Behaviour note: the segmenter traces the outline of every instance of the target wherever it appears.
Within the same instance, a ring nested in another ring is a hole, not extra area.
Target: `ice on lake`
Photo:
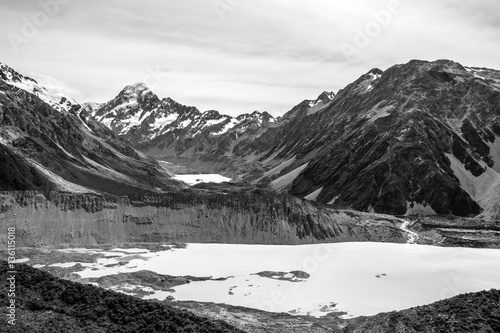
[[[148,253],[146,260],[134,260],[134,265],[106,268],[100,265],[99,270],[86,269],[78,273],[83,277],[92,277],[141,270],[150,270],[161,274],[223,277],[231,277],[226,280],[195,282],[175,287],[175,293],[159,292],[151,296],[162,300],[171,295],[177,300],[190,300],[223,303],[279,312],[292,312],[301,314],[324,315],[325,307],[334,303],[338,304],[335,309],[347,312],[351,316],[368,315],[426,304],[461,293],[500,288],[500,249],[447,248],[419,245],[362,242],[290,246],[280,245],[189,244],[186,249],[152,253]],[[295,282],[262,277],[254,274],[263,271],[289,272],[299,270],[310,274],[310,278]]]
[[[194,185],[200,183],[218,183],[230,181],[231,179],[218,174],[178,174],[173,177],[174,179],[182,181],[190,185]]]

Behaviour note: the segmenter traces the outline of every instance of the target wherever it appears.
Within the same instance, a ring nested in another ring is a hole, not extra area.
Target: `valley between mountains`
[[[49,285],[92,295],[94,286],[73,285],[74,281],[108,288],[103,298],[137,307],[152,306],[151,311],[165,311],[176,317],[184,308],[198,316],[208,317],[213,331],[280,332],[388,332],[388,321],[404,323],[390,332],[418,332],[420,326],[438,325],[416,320],[431,307],[445,313],[460,305],[494,331],[500,329],[497,310],[498,291],[480,292],[499,287],[500,273],[495,265],[500,247],[500,70],[465,66],[450,60],[425,61],[413,60],[384,70],[372,69],[338,92],[323,92],[316,98],[304,100],[278,118],[261,109],[233,117],[214,110],[202,111],[172,99],[159,97],[144,83],[129,84],[107,103],[79,103],[69,96],[48,89],[5,64],[0,64],[0,226],[4,229],[14,226],[18,252],[16,266],[25,263],[53,275],[22,265],[24,296],[23,315],[46,322],[48,308],[30,300],[42,297],[49,304],[67,309],[53,312],[55,317],[67,315],[72,326],[89,320],[99,328],[100,322],[78,317],[77,307],[92,308],[66,295],[40,293]],[[297,306],[294,293],[286,294],[291,305],[271,309],[264,305],[274,288],[303,283],[304,306]],[[383,303],[373,305],[374,313],[352,306],[353,299],[377,298],[375,290],[384,290],[388,300],[396,300],[396,289],[406,293],[409,303]],[[362,295],[350,290],[354,298],[341,297],[342,287],[331,299],[309,300],[309,295],[326,295],[333,275],[337,287],[354,280],[357,286],[372,286]],[[217,258],[232,257],[224,252],[261,258],[255,266],[236,258],[230,269]],[[225,290],[200,301],[183,295],[201,294],[212,284]],[[314,255],[317,248],[325,249],[337,262],[324,263]],[[462,305],[466,302],[484,302],[485,298],[493,302],[484,311]],[[475,327],[473,322],[446,314],[447,324],[459,320],[458,327]],[[178,271],[163,271],[157,257],[165,256]],[[405,286],[418,285],[427,282],[426,294]],[[319,268],[302,264],[312,256]],[[464,269],[464,260],[475,264],[473,271]],[[391,310],[402,311],[370,317],[361,317]],[[7,233],[1,233],[0,243],[7,247]],[[214,256],[197,262],[204,254],[213,250]],[[39,290],[29,286],[35,275]],[[136,300],[155,296],[159,301]],[[134,295],[130,299],[113,291]],[[197,322],[191,313],[185,320]],[[431,257],[435,266],[425,267]],[[438,301],[432,305],[402,310]],[[445,299],[468,292],[479,292]],[[112,317],[105,319],[119,325]]]

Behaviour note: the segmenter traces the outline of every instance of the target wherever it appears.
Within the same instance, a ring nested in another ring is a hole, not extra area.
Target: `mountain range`
[[[476,216],[486,219],[499,219],[500,212],[500,71],[466,66],[449,60],[427,61],[414,60],[385,70],[373,69],[336,93],[324,92],[315,99],[302,101],[281,117],[275,118],[268,113],[256,111],[234,117],[212,110],[201,112],[195,107],[183,105],[169,98],[159,98],[143,82],[127,86],[108,102],[79,104],[69,97],[49,91],[32,79],[3,64],[0,69],[1,138],[4,164],[13,168],[3,168],[1,180],[4,189],[53,189],[84,192],[88,190],[116,194],[144,191],[160,193],[165,189],[187,187],[171,178],[172,174],[160,167],[156,159],[182,165],[198,172],[217,172],[234,179],[335,207],[348,207],[355,210],[396,215],[437,215]]]
[[[315,100],[304,100],[280,118],[275,119],[266,112],[255,112],[234,117],[223,115],[216,111],[203,111],[180,104],[169,98],[160,99],[142,83],[125,87],[115,98],[105,104],[85,106],[89,113],[137,149],[153,157],[187,166],[202,172],[218,172],[235,179],[247,181],[324,204],[352,208],[357,210],[398,215],[436,215],[479,216],[488,219],[498,219],[500,211],[500,72],[492,69],[467,67],[449,60],[427,61],[414,60],[404,64],[396,65],[386,70],[373,69],[336,93],[324,92]]]

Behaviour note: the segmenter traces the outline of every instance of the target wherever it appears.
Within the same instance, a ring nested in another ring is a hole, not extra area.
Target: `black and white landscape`
[[[0,24],[5,34],[0,55],[0,213],[2,256],[0,297],[8,310],[0,331],[23,332],[500,332],[500,66],[497,41],[499,4],[486,0],[425,4],[406,1],[361,1],[357,4],[322,1],[245,1],[183,2],[73,1],[45,0],[1,4],[7,17]]]

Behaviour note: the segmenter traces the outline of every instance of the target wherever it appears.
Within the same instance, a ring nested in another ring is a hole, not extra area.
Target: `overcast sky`
[[[60,89],[80,102],[89,101],[105,102],[113,98],[125,85],[143,81],[160,97],[170,97],[183,104],[196,106],[201,110],[215,109],[232,115],[259,110],[281,115],[303,99],[313,99],[323,91],[337,91],[374,67],[384,70],[393,65],[415,59],[435,60],[444,58],[454,60],[466,65],[500,69],[500,0],[353,0],[349,1],[323,0],[87,0],[0,0],[0,61],[54,89]]]

